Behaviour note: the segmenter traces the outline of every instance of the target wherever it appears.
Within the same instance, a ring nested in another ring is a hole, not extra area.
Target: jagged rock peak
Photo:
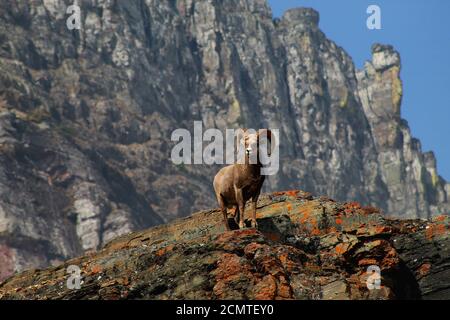
[[[400,67],[401,65],[400,54],[396,51],[392,45],[388,45],[376,43],[372,45],[372,63],[374,67],[377,71],[383,70],[395,66]]]
[[[374,43],[371,48],[371,50],[372,54],[376,52],[388,51],[389,52],[394,52],[395,50],[393,46],[388,44]]]
[[[311,8],[294,8],[286,11],[283,16],[283,20],[290,24],[301,24],[305,26],[312,27],[317,27],[319,23],[319,13],[315,10]]]

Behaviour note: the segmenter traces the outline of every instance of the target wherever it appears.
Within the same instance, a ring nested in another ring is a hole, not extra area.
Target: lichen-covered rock
[[[27,271],[12,277],[0,284],[0,299],[377,299],[448,299],[450,295],[450,237],[448,216],[439,216],[433,221],[386,219],[376,208],[362,207],[357,203],[341,203],[322,197],[316,198],[307,193],[297,190],[263,195],[258,204],[257,217],[259,226],[258,230],[250,228],[226,232],[218,209],[199,212],[185,218],[147,230],[123,235],[113,240],[100,250],[48,269]],[[80,270],[80,289],[71,289],[67,286],[71,276],[67,271],[69,266],[77,266]],[[367,283],[369,277],[368,268],[374,266],[380,269],[380,287],[370,288]]]
[[[201,120],[205,128],[280,128],[280,172],[266,181],[266,191],[298,188],[344,201],[351,199],[379,207],[386,213],[405,218],[428,217],[449,212],[449,184],[439,177],[432,153],[422,154],[419,142],[411,137],[405,122],[400,117],[401,89],[399,56],[391,46],[374,46],[372,61],[361,71],[357,72],[348,54],[325,36],[318,27],[319,13],[311,9],[299,8],[287,11],[281,19],[272,19],[271,11],[265,0],[237,0],[217,1],[193,0],[77,1],[81,9],[81,30],[68,30],[66,25],[68,0],[26,1],[0,2],[0,219],[0,278],[31,267],[44,267],[100,247],[118,235],[160,224],[189,214],[194,210],[213,206],[215,202],[211,184],[212,176],[219,166],[199,165],[174,165],[169,159],[172,146],[171,133],[178,128],[192,128],[193,120]]]

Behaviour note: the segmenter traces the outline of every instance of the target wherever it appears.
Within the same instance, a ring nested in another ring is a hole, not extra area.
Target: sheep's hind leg
[[[258,226],[256,219],[256,211],[257,201],[257,197],[256,199],[252,199],[252,214],[251,227],[253,228],[257,228]]]
[[[244,213],[245,203],[244,201],[242,189],[237,189],[235,190],[236,194],[236,201],[238,205],[239,211],[239,216],[240,214],[239,221],[239,228],[241,229],[245,228],[244,217]]]
[[[239,219],[240,215],[239,206],[237,205],[236,204],[234,219],[237,225],[239,224]]]
[[[229,224],[228,225],[227,209],[223,200],[220,196],[218,200],[221,210],[221,211],[223,215],[223,220],[226,230],[229,231],[231,230]]]

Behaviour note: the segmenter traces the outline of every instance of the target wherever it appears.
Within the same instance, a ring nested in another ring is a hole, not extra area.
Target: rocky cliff
[[[147,230],[124,235],[110,242],[100,251],[70,260],[58,266],[43,270],[26,271],[9,279],[0,285],[0,299],[334,299],[450,299],[450,247],[449,216],[438,216],[433,221],[388,219],[371,207],[361,207],[357,202],[339,203],[324,197],[313,197],[307,193],[295,190],[264,195],[258,203],[257,217],[259,226],[258,230],[250,228],[225,232],[219,210],[202,211],[185,218]],[[373,275],[367,271],[377,267],[381,278],[380,287],[368,287],[367,283]],[[80,269],[80,277],[77,281],[70,272],[73,267]],[[76,280],[81,287],[74,288]]]
[[[30,267],[43,267],[100,247],[117,235],[163,223],[215,205],[210,181],[218,166],[198,165],[175,166],[170,160],[171,134],[177,128],[192,128],[194,120],[201,120],[205,128],[280,128],[281,169],[279,173],[267,180],[266,191],[300,187],[317,195],[324,194],[339,200],[357,200],[366,205],[376,205],[389,215],[406,218],[426,218],[449,211],[449,186],[438,174],[432,153],[422,153],[419,141],[411,137],[406,123],[400,116],[402,89],[399,54],[390,46],[374,45],[372,60],[358,72],[347,53],[326,37],[318,27],[319,14],[310,8],[288,10],[281,19],[274,19],[265,0],[188,0],[78,1],[82,13],[80,30],[68,30],[66,8],[73,1],[43,0],[0,2],[0,228],[0,278]]]

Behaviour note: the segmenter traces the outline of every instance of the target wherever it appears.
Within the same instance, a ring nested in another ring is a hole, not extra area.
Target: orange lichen
[[[315,202],[311,201],[301,206],[295,208],[298,210],[296,214],[297,215],[301,218],[299,218],[299,223],[302,224],[303,224],[308,220],[309,220],[317,206],[318,205],[317,202]]]
[[[91,267],[91,273],[94,274],[100,273],[102,271],[102,267],[99,265],[95,265]]]
[[[439,235],[443,235],[447,232],[448,232],[447,227],[443,224],[433,224],[428,226],[430,227],[427,229],[426,230],[426,237],[430,240],[434,237]]]
[[[285,191],[281,191],[273,192],[272,195],[275,196],[282,196],[284,195],[292,197],[297,197],[300,190],[289,190]]]
[[[358,263],[359,266],[373,265],[377,265],[378,264],[377,260],[372,258],[373,259],[369,258],[365,258],[358,261]]]
[[[244,274],[249,272],[248,266],[242,264],[240,257],[234,254],[228,253],[223,253],[217,264],[218,266],[215,271],[216,279],[219,283],[221,281],[226,283],[235,279],[239,278],[241,274]]]
[[[168,252],[173,250],[174,246],[175,245],[169,245],[169,246],[162,248],[155,252],[157,253],[154,253],[158,256],[161,256],[167,253]]]
[[[299,191],[300,190],[288,190],[290,191],[285,191],[285,194],[289,196],[296,197],[298,195]]]
[[[273,300],[275,297],[277,290],[277,286],[276,282],[275,277],[271,275],[268,275],[259,281],[255,287],[256,294],[255,295],[255,299],[258,300]]]
[[[248,256],[253,257],[257,250],[261,249],[265,247],[265,245],[257,243],[251,242],[253,243],[248,244],[244,249],[245,254]]]
[[[279,259],[283,267],[284,268],[289,272],[291,272],[300,268],[301,266],[299,262],[296,262],[290,259],[289,257],[289,253],[285,252],[286,253],[282,253],[279,257]]]
[[[306,210],[302,212],[301,211],[301,215],[302,215],[300,219],[300,223],[303,224],[309,219],[311,212]]]
[[[343,243],[342,244],[338,244],[335,248],[337,254],[344,254],[348,249],[348,245]]]
[[[222,243],[227,243],[238,238],[253,235],[255,235],[259,232],[255,229],[251,228],[246,228],[248,229],[242,229],[225,232],[222,233],[217,236],[216,241]]]
[[[291,203],[287,203],[286,206],[289,213],[292,209],[292,207]]]
[[[349,209],[360,209],[361,207],[361,205],[357,202],[346,202],[344,206]]]
[[[328,228],[327,232],[330,233],[335,233],[339,231],[334,227],[329,227],[331,228]]]
[[[277,288],[277,295],[278,295],[277,299],[287,299],[292,298],[292,290],[288,282],[284,276],[280,276],[279,279],[279,284]]]
[[[418,271],[421,276],[427,275],[430,271],[431,267],[431,264],[429,263],[425,263],[423,264],[419,267]]]
[[[376,234],[386,233],[390,233],[392,232],[392,228],[387,226],[377,226],[375,229]]]

